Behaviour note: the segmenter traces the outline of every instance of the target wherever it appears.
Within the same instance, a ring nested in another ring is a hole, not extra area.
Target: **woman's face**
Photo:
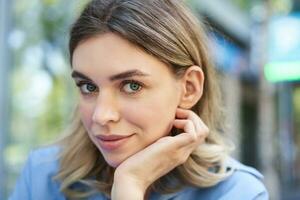
[[[72,62],[73,70],[72,76],[80,90],[80,100],[79,105],[82,122],[90,138],[100,151],[107,162],[111,167],[116,167],[123,161],[132,155],[138,152],[162,137],[169,134],[181,96],[179,80],[176,80],[165,64],[154,57],[144,52],[126,40],[112,33],[106,33],[106,34],[85,40],[75,49]]]

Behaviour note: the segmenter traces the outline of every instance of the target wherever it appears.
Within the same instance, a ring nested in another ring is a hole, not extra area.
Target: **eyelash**
[[[82,95],[91,95],[93,93],[98,91],[97,85],[96,87],[93,83],[86,81],[81,81],[77,83],[76,84],[80,91]],[[133,92],[128,92],[122,91],[125,92],[126,94],[133,95],[135,94],[145,87],[145,86],[142,82],[134,80],[125,80],[121,82],[120,85],[121,90],[125,90],[123,89],[125,85],[130,84],[138,84],[139,88],[137,91]],[[83,92],[82,87],[83,86],[88,84],[94,86],[96,89],[96,91],[88,92]]]

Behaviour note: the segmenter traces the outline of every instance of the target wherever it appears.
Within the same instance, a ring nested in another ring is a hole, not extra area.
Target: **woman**
[[[72,76],[80,92],[78,108],[68,134],[55,145],[37,150],[32,153],[10,199],[105,199],[110,198],[115,200],[124,199],[136,200],[141,199],[244,199],[268,199],[267,191],[261,181],[262,175],[254,169],[243,165],[228,156],[230,146],[226,144],[222,134],[222,117],[215,74],[208,52],[206,34],[201,25],[180,0],[95,0],[90,2],[72,27],[69,46]]]

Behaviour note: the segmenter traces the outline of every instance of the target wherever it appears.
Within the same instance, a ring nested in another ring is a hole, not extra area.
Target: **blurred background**
[[[221,79],[224,106],[227,110],[227,115],[230,126],[229,135],[236,145],[236,149],[233,155],[244,163],[259,169],[265,176],[265,183],[270,193],[271,199],[293,200],[300,199],[300,0],[185,0],[199,18],[209,25],[208,29],[212,39],[211,48]],[[69,27],[86,3],[86,0],[0,0],[0,199],[7,199],[12,190],[30,150],[53,141],[57,138],[68,122],[76,101],[76,95],[75,88],[70,76],[67,47]]]

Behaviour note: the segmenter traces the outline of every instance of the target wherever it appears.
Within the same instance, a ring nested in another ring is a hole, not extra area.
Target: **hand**
[[[175,136],[169,136],[163,137],[139,152],[133,155],[121,163],[116,169],[114,176],[114,182],[112,192],[112,199],[119,199],[118,197],[130,196],[130,199],[143,199],[147,188],[156,180],[187,160],[190,154],[202,143],[203,143],[209,132],[208,128],[194,111],[177,108],[176,113],[177,119],[174,120],[174,125],[175,127],[183,130],[184,132]]]

